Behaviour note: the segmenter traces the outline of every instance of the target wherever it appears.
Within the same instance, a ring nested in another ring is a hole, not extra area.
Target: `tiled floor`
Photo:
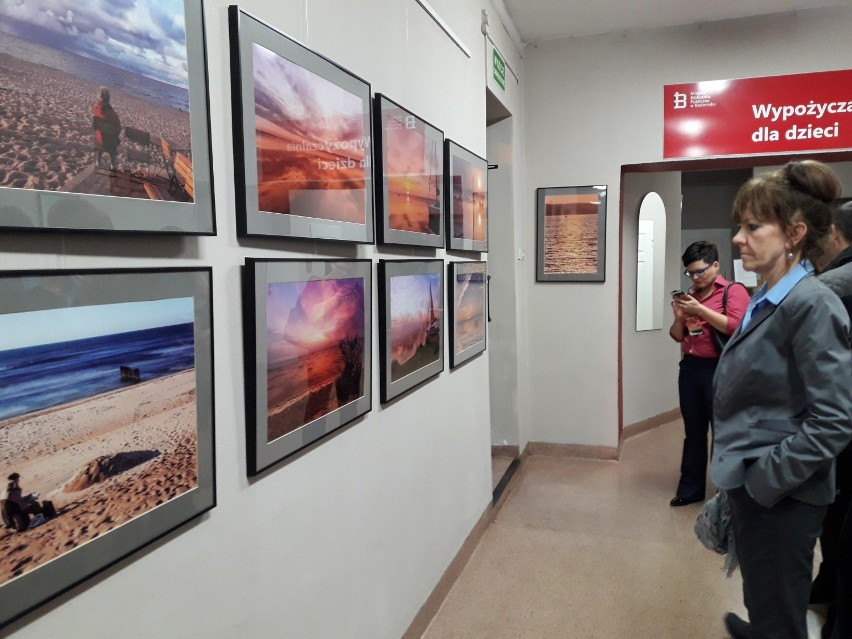
[[[720,639],[726,636],[721,618],[730,609],[745,617],[739,574],[727,579],[722,570],[723,558],[700,546],[691,529],[700,504],[674,509],[667,505],[676,485],[683,425],[678,420],[626,441],[620,463],[543,457],[526,458],[509,488],[508,497],[423,638],[428,639],[462,638],[659,639]],[[810,612],[811,636],[818,639],[819,617]]]

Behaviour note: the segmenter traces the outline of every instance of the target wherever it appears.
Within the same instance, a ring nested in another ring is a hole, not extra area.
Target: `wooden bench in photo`
[[[191,160],[181,152],[176,152],[174,160],[174,169],[179,182],[192,199],[194,200],[194,178]]]
[[[191,159],[181,151],[173,150],[168,140],[164,137],[160,139],[164,159],[170,182],[170,188],[177,197],[188,196],[194,200],[194,179]]]

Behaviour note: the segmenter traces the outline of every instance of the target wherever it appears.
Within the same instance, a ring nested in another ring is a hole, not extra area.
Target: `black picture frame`
[[[372,264],[370,260],[312,260],[247,258],[244,270],[244,336],[247,451],[247,470],[249,475],[255,475],[370,411],[372,407]],[[322,329],[323,341],[312,336]],[[315,312],[321,301],[323,310]]]
[[[376,199],[376,230],[378,243],[443,248],[444,244],[444,135],[442,131],[383,94],[377,94],[374,99],[374,163],[376,179],[381,180]]]
[[[269,236],[369,243],[374,241],[371,112],[371,84],[236,6],[229,6],[232,102],[237,216],[237,229],[239,236]],[[257,77],[268,79],[266,83],[255,82]]]
[[[445,139],[445,174],[446,220],[445,224],[447,237],[446,248],[453,250],[488,252],[488,222],[487,191],[488,169],[487,161],[450,139]]]
[[[455,261],[448,264],[448,328],[450,348],[450,369],[454,368],[468,361],[486,350],[488,313],[487,286],[488,286],[487,261]]]
[[[216,235],[212,180],[209,106],[203,1],[183,0],[183,15],[168,16],[175,28],[141,38],[128,16],[124,32],[112,25],[109,42],[81,33],[73,39],[59,36],[35,19],[31,23],[0,13],[0,53],[10,53],[6,61],[14,60],[7,88],[0,97],[0,110],[8,100],[10,113],[16,113],[16,93],[26,93],[24,103],[31,103],[32,86],[37,84],[40,99],[52,105],[42,113],[27,110],[28,127],[19,132],[20,119],[9,118],[0,146],[0,167],[6,175],[20,174],[0,190],[0,227],[3,231],[137,233]],[[106,87],[119,122],[109,118],[110,133],[95,132],[106,123],[99,85]],[[80,30],[87,22],[87,5],[65,0]],[[67,13],[51,3],[49,13],[29,5],[30,13],[58,23]],[[114,161],[95,137],[102,134],[105,147],[120,135]],[[76,104],[71,96],[86,94],[86,104]],[[17,149],[14,162],[4,149]],[[25,50],[28,59],[17,57]],[[118,17],[125,9],[116,7]]]
[[[0,416],[4,441],[0,455],[4,476],[20,474],[20,488],[40,493],[33,518],[12,519],[22,530],[0,528],[0,545],[7,560],[0,576],[0,628],[216,506],[214,434],[212,290],[210,268],[164,268],[154,269],[23,271],[0,272],[0,297],[4,300],[0,323],[0,359],[4,393],[0,393]],[[9,546],[26,545],[15,563],[9,560]],[[24,512],[8,508],[3,504],[6,515]],[[56,508],[52,517],[48,501]]]
[[[536,193],[537,229],[536,258],[536,282],[605,282],[606,234],[606,203],[607,187],[603,185],[580,186],[539,188]]]
[[[380,260],[377,266],[378,278],[381,402],[386,403],[439,374],[444,368],[444,260]]]

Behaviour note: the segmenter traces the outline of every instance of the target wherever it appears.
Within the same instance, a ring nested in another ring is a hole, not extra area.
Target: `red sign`
[[[664,158],[697,157],[797,152],[815,150],[852,148],[852,69],[802,74],[669,85],[664,86]]]

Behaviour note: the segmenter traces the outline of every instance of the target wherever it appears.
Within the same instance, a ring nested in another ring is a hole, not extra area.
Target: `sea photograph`
[[[168,160],[163,153],[163,139],[174,153],[180,152],[191,170],[191,146],[186,39],[183,0],[92,0],[82,3],[71,0],[3,0],[0,4],[0,187],[184,201],[192,201],[191,193],[170,182]]]
[[[274,283],[267,286],[266,311],[267,337],[267,442],[270,442],[364,396],[365,326],[364,282],[362,278],[331,279]]]
[[[198,486],[194,316],[193,297],[63,308],[0,315],[0,470],[5,478],[17,473],[22,495],[32,507],[29,529],[0,528],[0,585],[25,574]],[[44,503],[51,502],[57,515],[45,517]]]
[[[372,211],[367,210],[366,179],[369,174],[370,134],[363,98],[253,42],[254,90],[259,210],[364,225]]]
[[[442,147],[441,140],[427,138],[423,122],[399,108],[384,109],[382,115],[383,137],[384,171],[387,188],[387,208],[388,226],[395,230],[436,235],[440,233],[442,186]]]
[[[390,333],[391,381],[394,382],[434,362],[439,360],[442,341],[441,322],[442,311],[440,274],[435,273],[392,276],[390,280],[390,310],[391,320]]]
[[[455,285],[454,316],[454,348],[455,354],[459,354],[485,340],[485,323],[486,319],[485,304],[485,267],[483,263],[481,272],[457,273]]]
[[[598,268],[597,258],[598,248],[598,221],[600,197],[598,193],[550,195],[545,197],[544,225],[544,274],[577,274],[596,273]]]
[[[487,178],[485,170],[457,156],[453,162],[452,188],[452,203],[453,237],[467,240],[482,241],[487,240],[487,231],[486,190]]]

